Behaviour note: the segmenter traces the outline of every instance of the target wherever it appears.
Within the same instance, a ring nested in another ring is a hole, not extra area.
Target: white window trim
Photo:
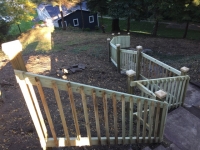
[[[78,18],[76,19],[73,19],[73,25],[75,26],[79,26],[79,23]],[[77,24],[75,24],[75,21],[77,20]]]
[[[89,16],[89,23],[93,23],[94,21],[94,16],[92,15],[93,16]]]

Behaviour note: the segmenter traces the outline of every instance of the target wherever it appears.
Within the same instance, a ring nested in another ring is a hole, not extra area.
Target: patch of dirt
[[[106,38],[111,35],[101,34],[96,40],[89,41],[88,37],[84,39],[86,43],[85,46],[83,43],[75,41],[68,45],[63,45],[62,51],[55,51],[48,53],[32,52],[26,53],[23,55],[28,71],[57,78],[56,73],[57,69],[62,67],[64,68],[79,63],[85,64],[87,68],[81,72],[78,72],[67,76],[67,80],[100,87],[123,92],[127,92],[127,81],[126,76],[119,74],[113,64],[108,62],[108,53],[106,49]],[[41,149],[36,131],[31,119],[25,102],[15,78],[13,70],[7,57],[1,54],[0,61],[0,82],[5,92],[5,99],[2,103],[0,100],[0,149],[19,150],[28,149],[35,150]],[[180,39],[153,38],[151,37],[137,37],[133,35],[131,38],[131,47],[136,47],[137,45],[141,45],[145,48],[152,49],[155,57],[178,69],[179,69],[184,65],[192,69],[189,73],[193,81],[198,82],[200,81],[200,56],[200,42]],[[122,146],[121,144],[117,146],[99,146],[87,147],[87,149],[128,149],[129,145]],[[56,31],[53,35],[54,43],[58,43],[62,40]],[[145,146],[144,144],[138,145],[132,145],[132,149],[140,149]],[[80,149],[78,148],[72,147],[66,149]],[[92,46],[98,45],[99,47],[92,48]],[[80,47],[80,44],[84,45],[85,47]],[[50,98],[53,93],[49,93]],[[3,84],[8,83],[10,84]]]

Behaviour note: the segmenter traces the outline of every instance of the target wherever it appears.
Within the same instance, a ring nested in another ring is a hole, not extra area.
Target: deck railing
[[[162,141],[164,128],[168,107],[167,103],[147,98],[110,90],[68,81],[58,79],[16,70],[14,70],[16,77],[21,89],[39,137],[42,148],[51,147],[76,146],[93,145],[127,144],[138,143],[149,143]],[[52,91],[51,95],[45,94],[49,91]],[[66,109],[70,108],[71,112]],[[124,109],[128,106],[127,110]],[[46,122],[44,118],[47,118]],[[59,134],[64,136],[58,136]]]
[[[128,83],[130,87],[128,87],[130,93],[133,94],[139,95],[143,97],[151,98],[156,99],[155,92],[159,90],[162,90],[167,93],[167,95],[164,100],[169,103],[169,109],[183,105],[186,91],[189,80],[189,76],[185,76],[186,74],[160,61],[142,52],[142,47],[140,46],[136,47],[136,50],[123,49],[123,47],[130,47],[130,36],[116,36],[110,41],[109,46],[110,54],[109,56],[114,65],[118,68],[118,73],[122,70],[126,71],[127,70],[132,70],[136,71],[136,81],[131,83],[129,78]],[[123,40],[127,40],[129,45],[125,45]],[[133,87],[137,87],[133,93]],[[119,43],[122,42],[123,44]]]

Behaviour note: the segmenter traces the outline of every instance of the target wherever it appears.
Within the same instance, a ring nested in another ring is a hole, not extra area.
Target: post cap
[[[136,75],[136,72],[131,69],[132,70],[127,70],[126,73],[127,76],[131,77]]]
[[[113,33],[110,35],[114,36],[116,34]]]
[[[162,99],[166,97],[167,95],[167,93],[162,90],[159,90],[155,92],[156,97],[159,97],[157,98]]]
[[[13,41],[7,42],[2,44],[2,50],[7,56],[8,54],[8,56],[10,60],[14,58],[21,50],[22,52],[22,45],[19,40],[15,40]]]
[[[120,35],[120,32],[118,32],[118,35]]]
[[[120,44],[116,44],[117,47],[120,47]]]
[[[110,39],[111,38],[107,38],[108,42]]]
[[[129,31],[127,34],[130,35]]]
[[[184,66],[184,68],[183,66],[180,70],[185,73],[189,71],[189,68],[188,68]]]
[[[140,46],[136,46],[137,51],[138,50],[142,50],[143,48],[143,47],[139,45]]]

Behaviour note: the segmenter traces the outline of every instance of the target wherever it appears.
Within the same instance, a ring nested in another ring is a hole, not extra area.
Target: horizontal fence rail
[[[148,79],[160,78],[169,77],[177,76],[181,75],[181,72],[179,70],[175,69],[172,67],[148,55],[144,53],[142,53],[142,57],[140,63],[140,68],[141,66],[140,72],[141,70],[140,74],[143,78],[144,80],[145,78]]]
[[[37,132],[39,136],[42,147],[55,147],[72,146],[95,145],[123,144],[140,143],[149,143],[162,141],[165,122],[168,108],[168,104],[165,102],[161,102],[156,100],[120,92],[109,90],[87,85],[67,81],[45,76],[30,73],[17,70],[14,70],[18,82],[20,86],[28,107],[34,123],[37,128]],[[46,119],[44,122],[44,115]]]
[[[141,91],[140,94],[142,97],[153,98],[151,99],[156,99],[155,95],[154,93],[159,90],[162,90],[167,93],[167,95],[164,100],[165,101],[168,103],[168,109],[174,108],[174,107],[176,108],[184,103],[185,94],[188,82],[189,82],[189,76],[178,76],[176,77],[172,77],[155,79],[143,80],[138,81],[134,81],[130,83],[130,86],[136,86]]]

